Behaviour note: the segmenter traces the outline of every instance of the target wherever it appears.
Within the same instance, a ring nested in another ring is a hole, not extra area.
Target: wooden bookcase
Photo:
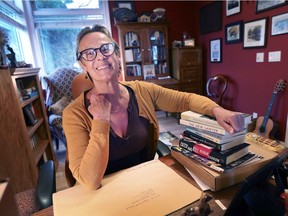
[[[169,63],[168,40],[167,23],[158,22],[152,23],[130,22],[123,23],[117,23],[116,25],[118,32],[120,51],[122,62],[122,80],[155,80],[159,78],[169,76]]]
[[[9,178],[14,192],[16,193],[35,187],[38,176],[38,168],[45,160],[53,160],[56,166],[58,164],[56,160],[52,143],[51,138],[41,87],[38,75],[40,68],[19,68],[15,69],[0,69],[0,86],[1,124],[0,167],[0,178]],[[30,98],[23,99],[21,92],[22,89],[26,89],[28,88],[32,88],[36,89]],[[29,108],[36,120],[31,124],[26,116],[24,111],[28,106]]]
[[[180,90],[182,91],[189,92],[193,92],[199,94],[203,94],[204,91],[203,76],[202,50],[201,48],[193,47],[183,47],[179,48],[174,48],[172,49],[173,71],[173,78],[174,78],[180,81]]]

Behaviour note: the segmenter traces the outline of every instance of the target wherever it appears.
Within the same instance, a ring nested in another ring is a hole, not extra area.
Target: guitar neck
[[[265,127],[269,118],[271,110],[272,110],[272,107],[276,97],[277,93],[278,92],[273,92],[272,96],[269,103],[268,108],[264,117],[261,127]]]

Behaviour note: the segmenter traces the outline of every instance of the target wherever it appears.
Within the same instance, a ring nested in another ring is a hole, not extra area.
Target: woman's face
[[[120,60],[119,56],[114,52],[113,54],[107,57],[106,57],[101,53],[99,49],[98,49],[96,58],[92,61],[87,61],[82,58],[81,57],[80,64],[84,71],[89,72],[89,74],[94,81],[108,81],[113,80],[113,79],[118,81],[119,70]],[[83,37],[79,44],[79,49],[78,51],[79,53],[84,50],[89,48],[100,48],[103,44],[112,43],[112,41],[104,34],[100,32],[95,32],[87,34]]]

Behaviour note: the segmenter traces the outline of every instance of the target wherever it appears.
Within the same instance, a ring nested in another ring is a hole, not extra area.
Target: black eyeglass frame
[[[96,48],[89,48],[85,49],[78,53],[77,58],[78,62],[79,60],[80,62],[81,58],[86,61],[91,61],[95,60],[95,59],[97,56],[97,50],[99,50],[103,56],[104,55],[106,57],[108,57],[112,55],[113,53],[114,55],[115,49],[116,51],[116,47],[115,43],[105,43],[107,44],[102,44],[100,47]],[[93,59],[89,60],[86,59],[82,57],[83,52],[84,52],[88,50],[93,50],[95,53],[95,57]],[[111,54],[107,55],[101,51],[101,47],[102,48],[107,45],[112,45],[114,49],[112,53]]]

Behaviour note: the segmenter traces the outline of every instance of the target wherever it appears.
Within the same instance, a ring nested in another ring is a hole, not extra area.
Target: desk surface
[[[208,202],[212,211],[211,216],[216,216],[223,215],[224,211],[215,203],[215,199],[217,199],[221,201],[227,208],[229,204],[231,200],[231,199],[236,192],[238,188],[238,186],[234,186],[217,192],[209,192],[211,191],[207,192],[212,195],[214,199]],[[170,155],[169,155],[162,157],[158,159],[171,168],[190,183],[200,189],[194,180],[189,174],[183,166],[178,162]],[[32,215],[35,216],[53,216],[53,206],[51,206]],[[186,207],[175,212],[170,214],[170,216],[180,216],[184,215],[185,210],[189,207],[197,206],[197,205],[199,201],[196,202]]]

